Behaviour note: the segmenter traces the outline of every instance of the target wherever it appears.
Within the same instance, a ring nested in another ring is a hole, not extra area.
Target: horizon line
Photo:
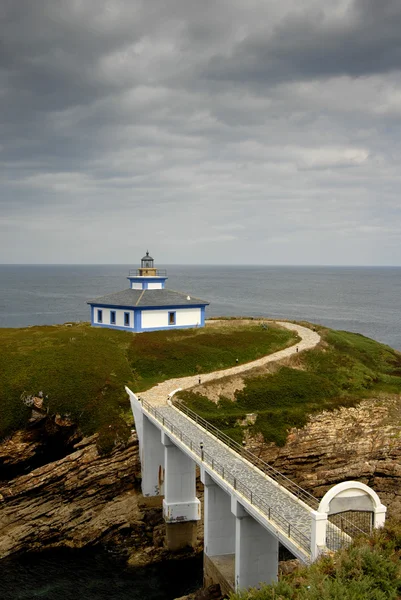
[[[400,268],[401,265],[397,264],[392,265],[390,264],[326,264],[306,263],[302,264],[284,263],[236,263],[165,263],[161,262],[160,265],[165,266],[176,266],[195,267],[199,266],[216,267],[316,267],[321,268],[325,267],[344,268]],[[52,267],[62,266],[132,266],[132,263],[0,263],[0,267],[5,266],[11,267],[20,266],[27,266],[31,267],[40,266],[54,266]]]

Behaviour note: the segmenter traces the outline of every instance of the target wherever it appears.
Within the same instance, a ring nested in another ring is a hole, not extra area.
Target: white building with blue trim
[[[110,294],[87,301],[91,308],[91,326],[102,327],[138,332],[180,328],[203,327],[205,323],[205,308],[209,303],[205,301],[180,292],[166,289],[165,284],[167,276],[166,270],[159,270],[154,267],[154,260],[147,252],[141,261],[141,267],[136,270],[130,271],[128,278],[130,285],[128,289],[115,293]]]

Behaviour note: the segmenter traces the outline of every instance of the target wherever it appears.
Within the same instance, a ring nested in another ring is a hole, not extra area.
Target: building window
[[[169,312],[168,315],[168,321],[169,325],[175,325],[176,323],[176,312]]]
[[[126,312],[124,314],[124,324],[125,326],[129,326],[130,324],[130,313]]]
[[[110,311],[110,324],[111,324],[115,325],[116,323],[116,312],[114,311]]]
[[[103,311],[101,310],[97,310],[97,321],[98,323],[102,323],[103,321],[103,313],[102,315]]]

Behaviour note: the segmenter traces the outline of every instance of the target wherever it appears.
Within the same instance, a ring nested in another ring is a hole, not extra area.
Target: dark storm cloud
[[[204,73],[210,77],[238,82],[242,81],[249,85],[252,81],[267,84],[290,79],[340,76],[338,75],[361,76],[379,73],[385,73],[401,69],[401,3],[397,0],[356,0],[340,18],[327,18],[323,9],[314,7],[301,13],[290,14],[278,24],[270,35],[263,31],[253,36],[249,36],[235,48],[231,56],[227,58],[216,56],[211,59]]]
[[[400,46],[401,28],[399,2],[364,0],[216,0],[4,0],[0,5],[0,255],[13,256],[3,261],[47,261],[50,246],[54,262],[121,262],[127,247],[147,246],[150,236],[172,263],[180,260],[186,247],[189,262],[213,262],[217,252],[222,262],[244,261],[256,254],[267,262],[315,262],[317,253],[322,261],[368,261],[371,238],[392,257],[394,233],[401,224],[398,198],[400,149],[399,145],[401,106]]]

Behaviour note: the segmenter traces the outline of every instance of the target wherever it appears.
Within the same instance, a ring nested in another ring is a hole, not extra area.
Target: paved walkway
[[[247,499],[252,491],[251,503],[264,513],[284,531],[288,530],[288,523],[293,529],[292,540],[296,535],[298,545],[304,549],[299,558],[305,557],[310,552],[311,520],[311,509],[240,456],[181,412],[166,402],[169,394],[178,388],[187,389],[199,384],[199,376],[203,383],[231,375],[235,375],[288,357],[296,353],[315,347],[320,342],[320,335],[301,325],[283,322],[276,322],[280,325],[298,333],[301,339],[297,344],[254,361],[226,369],[205,374],[168,380],[141,394],[140,397],[151,405],[151,411],[161,423],[164,429],[170,430],[176,435],[193,451],[199,454],[201,442],[204,450],[204,461],[229,482],[235,478],[237,488]]]
[[[168,380],[141,394],[141,398],[147,401],[150,406],[143,405],[145,412],[149,411],[160,423],[162,429],[172,432],[184,444],[224,479],[266,516],[299,548],[295,553],[301,560],[308,560],[310,556],[312,509],[298,498],[250,463],[176,408],[166,401],[169,394],[178,388],[187,389],[199,384],[199,375]],[[290,356],[295,353],[315,347],[321,339],[317,333],[300,325],[284,322],[276,322],[282,326],[297,332],[301,339],[297,344],[257,360],[230,368],[201,375],[202,383],[243,372]],[[327,544],[329,549],[335,551],[340,547],[341,541],[338,528],[329,522]]]
[[[235,375],[273,362],[279,361],[296,353],[298,348],[299,352],[313,348],[318,344],[321,338],[318,333],[300,325],[286,322],[275,321],[276,324],[298,333],[301,339],[298,343],[282,350],[248,363],[238,365],[230,368],[194,376],[171,379],[159,384],[147,391],[139,394],[141,398],[145,399],[153,405],[164,405],[169,394],[178,388],[185,389],[191,388],[199,384],[199,377],[201,378],[202,384],[214,380],[231,375]]]
[[[221,442],[174,407],[166,406],[156,408],[158,420],[162,421],[164,428],[171,431],[174,425],[173,433],[181,440],[179,432],[183,435],[182,442],[200,456],[200,446],[202,442],[204,453],[204,462],[209,465],[231,485],[236,480],[235,488],[249,500],[252,491],[252,503],[267,516],[271,508],[271,514],[270,519],[287,534],[289,524],[294,528],[290,537],[295,539],[305,552],[310,552],[311,522],[311,509],[279,485]],[[303,542],[298,540],[303,536]],[[160,417],[164,418],[164,423]],[[298,531],[301,535],[297,535]]]

